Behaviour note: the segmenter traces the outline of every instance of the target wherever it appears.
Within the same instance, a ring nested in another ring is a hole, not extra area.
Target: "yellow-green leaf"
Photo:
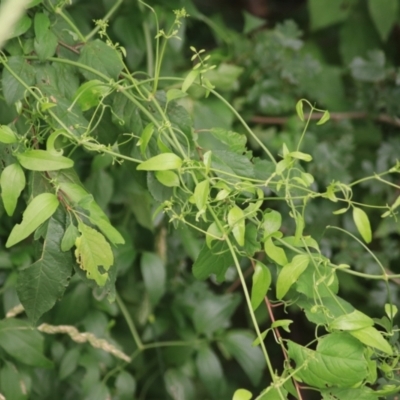
[[[367,215],[362,209],[357,207],[353,207],[353,218],[356,226],[360,234],[366,243],[370,243],[372,239],[372,233],[370,223]]]
[[[271,283],[271,274],[269,269],[265,265],[258,261],[257,260],[252,280],[251,301],[252,306],[253,310],[256,310],[263,300],[267,293]]]
[[[173,153],[163,153],[165,154],[160,154],[149,159],[138,165],[137,170],[154,171],[161,171],[177,169],[181,167],[182,163],[182,159]]]
[[[372,327],[367,327],[362,329],[350,331],[349,332],[352,336],[356,338],[364,344],[371,347],[378,349],[387,354],[392,355],[393,351],[391,347],[387,341],[383,337],[381,333],[375,328],[371,326]]]
[[[325,111],[322,117],[321,118],[317,123],[317,125],[322,125],[326,123],[330,118],[330,114],[329,111]]]
[[[180,186],[180,182],[179,177],[175,172],[171,171],[155,171],[155,176],[158,181],[165,186],[170,187],[176,187]]]
[[[6,167],[1,174],[0,182],[4,207],[8,215],[11,216],[14,212],[19,197],[26,184],[25,175],[21,167],[17,162]]]
[[[94,280],[100,286],[104,286],[108,278],[108,273],[99,271],[101,266],[104,271],[107,271],[113,265],[114,259],[110,244],[106,240],[102,234],[96,230],[80,222],[78,229],[81,234],[76,240],[75,243],[76,247],[75,254],[77,261],[81,268],[86,271],[87,277]]]
[[[194,197],[195,203],[200,212],[201,211],[206,207],[209,191],[209,182],[208,180],[204,180],[196,185],[196,187],[194,191]]]
[[[70,168],[73,167],[74,163],[71,159],[60,155],[56,155],[44,150],[30,150],[16,155],[21,165],[25,168],[29,170],[38,171],[51,171]]]
[[[299,100],[296,105],[296,110],[297,114],[299,117],[301,121],[304,121],[304,116],[303,105],[303,101],[301,100]]]
[[[11,128],[5,125],[0,125],[0,142],[2,143],[11,144],[17,142],[17,138],[15,134],[11,129]]]
[[[21,224],[15,225],[11,232],[6,244],[7,249],[8,248],[25,239],[32,233],[44,222],[54,214],[59,204],[58,197],[51,193],[42,193],[34,198],[28,205],[25,211],[24,211]]]
[[[232,231],[234,237],[237,242],[240,246],[244,246],[245,230],[245,221],[244,214],[243,210],[236,206],[233,206],[228,213],[228,224]]]
[[[276,263],[279,265],[283,266],[287,264],[288,263],[286,255],[284,251],[281,247],[276,246],[273,242],[271,237],[268,237],[265,242],[264,245],[264,249],[269,258],[270,258]]]

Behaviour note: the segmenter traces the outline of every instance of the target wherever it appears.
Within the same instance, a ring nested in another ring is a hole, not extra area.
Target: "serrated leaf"
[[[98,80],[92,80],[84,83],[79,87],[75,93],[73,100],[77,102],[80,107],[82,111],[86,111],[98,105],[103,97],[107,95],[110,91],[109,87],[102,82]]]
[[[31,234],[44,222],[54,214],[59,204],[58,197],[50,193],[42,193],[34,198],[28,205],[23,214],[21,223],[14,226],[6,243],[6,247],[8,248],[25,239]]]
[[[317,125],[322,125],[326,123],[330,118],[330,114],[329,111],[325,110],[323,115],[317,123]]]
[[[303,102],[304,101],[300,100],[296,103],[296,110],[297,114],[301,121],[304,121],[304,115],[303,106]]]
[[[182,163],[182,159],[173,153],[164,153],[153,157],[149,159],[138,165],[137,170],[154,171],[161,171],[177,169],[181,167]]]
[[[11,105],[23,98],[26,88],[6,69],[4,69],[2,79],[3,92],[2,92],[7,104]],[[33,66],[26,60],[21,56],[14,56],[8,58],[8,65],[11,70],[28,86],[32,86],[35,81],[35,70]]]
[[[271,237],[269,237],[265,240],[264,245],[264,249],[268,257],[270,258],[276,263],[281,266],[288,264],[287,258],[284,250],[280,247],[276,246],[273,242]]]
[[[104,271],[108,271],[113,264],[114,260],[113,254],[109,243],[107,242],[102,234],[94,229],[80,222],[77,229],[81,232],[81,236],[77,238],[75,243],[76,247],[75,254],[77,261],[81,268],[85,271],[88,278],[94,280],[100,286],[104,286],[108,278],[108,273],[99,271],[101,266]]]
[[[158,181],[165,186],[170,187],[178,187],[180,186],[180,182],[179,177],[175,172],[171,171],[155,171],[155,176]]]
[[[166,290],[166,269],[164,263],[159,256],[153,253],[145,252],[142,254],[140,266],[142,275],[146,290],[148,292],[151,303],[153,307],[155,307],[164,294]]]
[[[367,215],[362,209],[357,207],[353,207],[353,219],[358,230],[360,234],[366,243],[370,243],[372,239],[372,233],[370,223]]]
[[[73,160],[63,156],[59,155],[55,155],[47,151],[43,150],[29,150],[23,153],[18,153],[16,156],[20,163],[23,167],[29,170],[38,171],[53,171],[63,169],[71,168],[74,164]]]
[[[228,224],[232,231],[234,237],[237,242],[240,246],[244,246],[245,232],[245,222],[244,213],[242,209],[236,206],[234,206],[229,210],[227,220],[228,218]]]
[[[199,75],[199,70],[191,70],[186,77],[183,83],[182,84],[181,91],[185,93],[193,83]]]
[[[2,194],[2,198],[5,210],[9,216],[13,215],[19,197],[26,184],[25,175],[20,165],[16,163],[9,165],[3,170],[1,174],[0,183]]]
[[[305,384],[324,389],[328,386],[334,386],[347,388],[359,384],[368,375],[368,365],[364,355],[364,346],[353,337],[347,333],[333,333],[319,339],[316,351],[301,346],[291,341],[288,341],[288,347],[289,357],[295,361],[298,372],[295,373],[295,377],[301,379]],[[305,364],[308,368],[304,368]]]
[[[6,353],[23,364],[35,367],[44,368],[52,368],[54,363],[44,356],[44,341],[42,336],[38,331],[33,329],[30,323],[12,318],[0,320],[0,345]]]
[[[257,261],[256,264],[252,279],[251,300],[253,311],[255,311],[262,302],[267,294],[269,288],[271,283],[271,274],[269,269],[263,264],[259,261]]]
[[[298,255],[293,258],[291,262],[283,267],[278,276],[276,287],[276,295],[279,300],[283,298],[286,294],[290,288],[297,280],[300,276],[306,269],[310,261],[310,257],[307,255]]]
[[[0,125],[0,141],[1,143],[10,144],[15,143],[17,142],[17,138],[16,135],[12,129],[6,125]]]
[[[368,346],[375,348],[389,355],[393,355],[393,351],[389,343],[385,340],[380,332],[374,327],[371,326],[363,329],[349,331],[350,334],[361,342]]]
[[[118,51],[109,46],[105,43],[98,39],[87,42],[82,49],[78,62],[90,67],[116,81],[123,68],[123,64]],[[99,79],[98,75],[82,68],[82,73],[87,80]]]
[[[357,310],[354,310],[352,313],[339,316],[329,324],[330,330],[342,330],[347,331],[356,330],[372,326],[374,325],[374,321],[371,318]]]
[[[29,318],[33,324],[46,312],[51,309],[54,305],[62,296],[68,284],[71,274],[73,266],[73,259],[71,254],[60,251],[61,242],[64,235],[65,215],[60,209],[50,218],[39,260],[21,272],[18,277],[17,290],[18,296]]]
[[[371,18],[382,40],[382,41],[386,41],[395,24],[398,17],[398,12],[399,4],[397,0],[368,0],[368,7]]]
[[[251,400],[252,396],[253,397],[251,392],[245,389],[239,389],[234,392],[234,394],[232,400]]]

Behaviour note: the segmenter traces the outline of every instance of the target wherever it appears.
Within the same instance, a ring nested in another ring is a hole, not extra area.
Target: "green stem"
[[[81,42],[86,43],[86,39],[80,31],[76,26],[70,19],[63,11],[61,8],[58,7],[54,9],[54,11],[55,13],[60,15],[71,28],[77,35],[79,38]]]
[[[134,323],[124,303],[118,293],[116,295],[116,301],[122,313],[129,328],[135,343],[138,348],[141,352],[144,348],[144,346],[137,331]]]
[[[123,2],[123,0],[117,0],[116,2],[110,9],[103,18],[104,21],[106,21],[110,19],[111,17],[118,9],[122,4]],[[100,29],[100,26],[98,25],[86,36],[85,41],[85,42],[89,41]]]

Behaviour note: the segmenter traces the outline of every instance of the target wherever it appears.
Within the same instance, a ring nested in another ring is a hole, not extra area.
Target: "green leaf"
[[[303,106],[303,102],[304,101],[300,100],[296,103],[296,110],[297,114],[301,121],[304,121],[304,115]]]
[[[2,196],[4,207],[8,215],[10,216],[14,213],[17,203],[19,197],[26,184],[25,175],[21,167],[17,162],[13,164],[9,165],[2,171],[0,179],[0,184],[2,192]]]
[[[15,365],[7,361],[3,360],[4,364],[0,372],[0,384],[1,392],[5,399],[22,400],[28,400],[28,395],[26,387],[21,375],[15,366]]]
[[[385,312],[389,319],[394,319],[394,318],[398,312],[398,309],[396,305],[389,304],[385,304],[384,309],[385,307]]]
[[[192,271],[196,279],[201,280],[205,280],[212,274],[216,274],[219,281],[224,281],[225,273],[229,266],[233,265],[234,261],[227,245],[224,241],[216,241],[210,250],[206,244],[204,244],[196,261],[194,262]]]
[[[234,392],[234,394],[232,400],[251,400],[252,396],[253,397],[251,392],[245,389],[239,389]]]
[[[349,314],[342,315],[337,318],[328,325],[331,330],[340,330],[349,331],[356,330],[372,326],[374,325],[374,321],[371,318],[357,310],[355,310]]]
[[[368,373],[368,367],[367,362],[364,356],[364,346],[358,341],[347,333],[332,333],[318,340],[317,350],[313,351],[288,340],[288,349],[289,357],[295,361],[298,371],[294,377],[301,379],[305,384],[319,388],[324,389],[328,386],[335,386],[343,388],[348,388],[361,383]]]
[[[155,171],[155,176],[158,181],[165,186],[170,187],[178,187],[180,186],[180,182],[179,177],[175,172],[171,171]]]
[[[353,219],[358,230],[360,234],[366,243],[370,243],[372,239],[372,233],[370,223],[367,215],[362,209],[357,207],[353,207]]]
[[[191,70],[186,77],[183,83],[182,84],[181,91],[185,93],[193,83],[199,75],[199,70]]]
[[[140,150],[143,157],[145,157],[146,153],[146,150],[148,146],[148,144],[154,132],[154,125],[153,123],[149,123],[144,129],[141,136],[140,141]]]
[[[2,92],[7,104],[11,105],[20,100],[23,99],[26,88],[6,69],[3,70],[2,83],[3,90]],[[33,85],[35,81],[35,70],[33,66],[26,60],[21,56],[14,56],[8,58],[8,65],[9,67],[28,87]]]
[[[61,250],[64,252],[69,251],[75,244],[76,239],[79,235],[79,232],[76,226],[71,223],[70,223],[68,227],[65,231],[64,235],[61,242]]]
[[[219,225],[215,222],[214,222],[210,224],[207,230],[206,239],[206,243],[209,249],[210,248],[211,248],[212,241],[222,239],[223,235],[223,234],[218,226]]]
[[[128,372],[124,370],[122,370],[118,375],[115,382],[115,386],[117,390],[117,392],[121,399],[124,399],[133,398],[136,388],[136,382],[133,376]]]
[[[174,369],[170,368],[165,372],[164,377],[164,382],[165,388],[167,392],[170,396],[172,400],[193,400],[195,391],[192,382],[186,374],[179,369]]]
[[[282,222],[282,218],[280,213],[274,210],[268,209],[264,212],[263,219],[262,228],[264,229],[264,233],[268,236],[276,232],[280,229]]]
[[[209,182],[208,180],[204,180],[196,185],[193,196],[196,205],[199,211],[201,211],[206,208],[209,192]]]
[[[153,306],[156,306],[164,294],[166,290],[166,269],[164,263],[159,256],[153,253],[145,252],[142,254],[140,266],[143,279],[145,287],[149,295],[150,301]]]
[[[389,355],[393,355],[393,351],[391,347],[388,342],[384,339],[382,335],[378,330],[371,326],[370,327],[364,328],[357,330],[353,330],[349,332],[350,334],[366,345],[377,349]]]
[[[69,282],[73,265],[73,259],[71,253],[60,252],[61,241],[64,235],[65,215],[60,209],[50,219],[48,225],[39,259],[29,267],[20,272],[18,279],[17,290],[18,296],[29,318],[33,324],[46,312],[51,309],[54,305],[62,296]]]
[[[42,335],[29,324],[28,322],[11,318],[0,321],[0,345],[7,354],[23,364],[35,367],[44,368],[52,368],[53,364],[49,359],[45,357],[43,353],[44,349],[44,341]]]
[[[276,295],[279,300],[283,298],[289,290],[291,286],[295,283],[300,276],[306,269],[308,266],[311,258],[307,255],[296,255],[289,264],[285,265],[280,272],[277,280],[276,289]]]
[[[93,279],[100,286],[104,286],[108,278],[108,273],[100,271],[100,266],[104,271],[108,271],[114,261],[113,253],[109,244],[101,233],[82,223],[79,223],[78,228],[81,234],[81,236],[77,238],[75,243],[76,247],[75,254],[78,263],[83,270],[86,271],[86,275],[89,279]]]
[[[162,171],[175,169],[179,169],[182,164],[182,159],[173,153],[163,153],[165,154],[160,154],[149,159],[145,161],[137,166],[137,170],[154,171]]]
[[[213,398],[221,398],[222,393],[224,388],[224,376],[222,366],[218,358],[214,352],[210,347],[206,346],[202,346],[197,353],[195,361],[199,377]]]
[[[167,91],[166,95],[167,99],[167,103],[168,103],[174,100],[182,98],[187,96],[187,93],[184,92],[178,89],[171,89]]]
[[[277,387],[270,386],[267,390],[261,393],[255,400],[282,400],[282,398],[286,400],[287,400],[287,391],[282,387],[279,388],[281,389],[275,388]]]
[[[292,320],[284,319],[283,320],[279,320],[275,321],[271,324],[271,328],[278,328],[280,327],[289,333],[290,333],[289,325],[293,323],[293,321]]]
[[[345,7],[344,4],[345,4],[343,0],[309,0],[308,5],[311,25],[311,29],[315,31],[332,25],[342,21],[346,18],[349,12],[349,7]]]
[[[103,97],[105,97],[110,91],[109,87],[102,82],[95,79],[84,83],[79,87],[74,96],[73,101],[76,101],[80,107],[82,111],[86,111],[98,105]]]
[[[56,51],[58,44],[57,36],[50,30],[47,29],[41,36],[37,36],[34,41],[34,48],[36,53],[41,61],[43,61],[54,55]]]
[[[59,155],[55,155],[47,151],[43,150],[29,150],[23,153],[18,153],[16,156],[20,163],[23,167],[29,170],[38,171],[53,171],[63,169],[71,168],[74,164],[73,160],[63,156]]]
[[[34,198],[28,205],[23,214],[21,223],[14,226],[7,241],[6,246],[8,248],[23,240],[36,230],[39,226],[53,215],[59,204],[58,197],[50,193],[42,193]]]
[[[268,237],[264,243],[264,249],[268,257],[270,258],[276,263],[281,266],[288,264],[287,258],[284,250],[280,247],[276,246],[273,242],[271,237]]]
[[[0,141],[1,143],[10,144],[15,143],[17,142],[17,138],[16,135],[12,129],[6,125],[0,125]]]
[[[393,28],[397,20],[398,16],[398,7],[399,5],[398,0],[368,0],[368,7],[370,15],[379,34],[381,38],[384,42],[388,39],[389,35]]]
[[[323,400],[329,400],[333,399],[344,400],[376,400],[379,398],[383,397],[387,398],[384,393],[378,393],[382,391],[375,391],[367,387],[363,386],[362,387],[356,388],[346,389],[332,388],[320,391],[323,396]],[[392,393],[387,393],[388,395]]]
[[[330,114],[329,111],[325,110],[323,115],[317,123],[317,125],[322,125],[326,123],[330,118]]]
[[[28,31],[32,24],[32,20],[26,15],[23,15],[17,22],[13,28],[12,34],[8,35],[8,39],[11,39],[22,35]]]
[[[118,51],[109,46],[97,38],[96,40],[87,42],[82,49],[78,62],[83,64],[116,81],[123,68],[123,65],[121,57]],[[80,70],[87,80],[99,79],[99,75],[85,69]]]
[[[253,311],[255,311],[264,299],[265,295],[266,296],[271,283],[271,274],[269,269],[263,264],[259,261],[257,261],[256,264],[252,279],[251,300]]]
[[[382,51],[378,50],[368,51],[368,58],[366,59],[359,57],[353,59],[350,65],[351,73],[354,79],[365,82],[377,83],[385,79],[386,74],[385,65],[385,55]]]
[[[243,154],[246,150],[246,145],[247,139],[245,135],[230,131],[220,128],[213,128],[209,130],[211,134],[222,143],[226,145],[230,151],[240,154]]]
[[[259,347],[252,347],[251,345],[253,341],[252,334],[246,331],[237,330],[228,332],[223,341],[224,346],[227,350],[237,361],[254,386],[258,385],[261,379],[265,365],[265,360]]]
[[[234,206],[229,210],[227,218],[229,227],[232,229],[232,232],[235,239],[240,246],[244,246],[245,242],[245,222],[244,213],[242,209],[236,206]]]
[[[297,151],[293,151],[295,152],[290,152],[288,155],[293,158],[301,160],[308,162],[309,162],[312,160],[312,156],[308,154]]]

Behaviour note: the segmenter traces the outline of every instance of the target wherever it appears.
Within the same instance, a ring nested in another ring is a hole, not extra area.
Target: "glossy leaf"
[[[291,341],[288,342],[289,357],[294,360],[298,369],[295,376],[302,380],[305,384],[324,389],[328,386],[334,386],[344,388],[348,388],[361,383],[368,373],[367,366],[367,362],[364,357],[364,346],[358,341],[347,333],[333,333],[319,339],[316,351],[301,346]],[[306,364],[307,368],[300,368]]]
[[[19,197],[26,184],[25,175],[21,167],[18,163],[14,163],[9,165],[2,171],[0,179],[0,183],[2,194],[3,203],[7,214],[10,216],[13,215]]]
[[[44,356],[44,341],[42,335],[29,324],[28,322],[11,318],[0,320],[0,345],[6,353],[21,363],[30,366],[42,368],[49,368],[53,367],[53,363],[49,359]]]
[[[171,171],[157,171],[156,170],[155,175],[158,181],[165,186],[170,187],[178,187],[180,186],[180,182],[179,177],[175,172]]]
[[[154,171],[161,171],[177,169],[181,167],[182,163],[182,159],[173,153],[163,153],[165,154],[160,154],[149,159],[138,165],[137,170]]]
[[[268,237],[264,243],[264,249],[269,258],[270,258],[276,263],[281,266],[288,264],[287,258],[285,252],[282,248],[275,245],[271,237]]]
[[[29,150],[23,153],[19,153],[16,155],[21,165],[25,168],[29,170],[38,171],[53,171],[63,169],[71,168],[74,164],[73,160],[63,156],[59,155],[55,155],[51,153],[44,150]]]
[[[262,302],[267,294],[269,288],[271,283],[271,274],[269,269],[265,265],[258,261],[257,260],[252,280],[251,298],[251,302],[253,310],[256,310]]]
[[[9,126],[5,125],[0,125],[0,141],[1,143],[10,144],[15,143],[17,142],[17,138],[15,133],[14,132]]]
[[[75,241],[76,248],[75,255],[78,263],[83,270],[86,271],[86,275],[89,279],[93,279],[100,286],[104,286],[108,278],[108,272],[101,272],[100,267],[105,271],[108,271],[113,264],[114,260],[113,254],[110,246],[101,233],[90,227],[82,223],[79,222],[78,229],[81,234]]]
[[[366,345],[377,349],[387,354],[392,355],[393,351],[391,347],[388,342],[384,339],[382,335],[378,330],[371,326],[357,330],[353,330],[348,332],[353,336]]]
[[[33,324],[46,312],[51,309],[54,305],[62,296],[68,284],[72,272],[73,262],[72,256],[70,252],[61,252],[60,249],[62,239],[64,235],[65,215],[60,209],[49,220],[48,226],[40,256],[30,267],[24,269],[23,273],[19,274],[17,288],[18,296],[29,318]]]
[[[276,287],[276,295],[278,299],[282,299],[304,271],[305,271],[308,266],[310,259],[308,255],[298,255],[293,258],[291,262],[283,267],[278,276]]]
[[[36,230],[39,226],[53,215],[59,204],[57,197],[53,194],[49,193],[42,193],[34,198],[28,205],[22,216],[22,223],[15,225],[10,234],[6,243],[6,247],[10,247],[25,239]]]
[[[232,400],[251,400],[252,398],[253,397],[251,392],[245,389],[239,389],[234,392],[234,394]]]
[[[229,210],[227,220],[228,218],[228,224],[232,231],[234,237],[237,242],[240,246],[244,246],[245,234],[245,221],[244,214],[243,210],[236,206],[235,206]]]
[[[372,239],[372,233],[370,223],[367,215],[362,209],[357,207],[353,207],[353,219],[358,230],[360,234],[366,243],[370,243]]]
[[[157,305],[159,301],[164,294],[166,290],[166,269],[163,261],[155,253],[143,252],[140,265],[145,287],[149,295],[150,301],[153,307]]]

